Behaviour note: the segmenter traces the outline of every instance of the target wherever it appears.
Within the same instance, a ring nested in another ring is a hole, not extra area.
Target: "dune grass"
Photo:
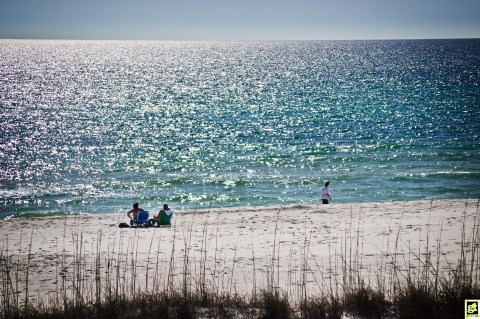
[[[233,247],[233,258],[228,265],[221,246],[219,216],[213,222],[210,216],[182,221],[167,231],[184,238],[182,245],[172,241],[169,256],[160,255],[160,245],[166,245],[157,239],[159,234],[153,234],[146,263],[141,265],[138,256],[138,241],[123,237],[111,245],[106,253],[100,250],[103,235],[98,234],[96,254],[87,254],[81,226],[70,235],[75,248],[72,256],[61,250],[56,256],[56,292],[43,299],[31,297],[29,287],[32,274],[31,235],[21,239],[28,242],[26,255],[13,254],[6,242],[0,249],[0,318],[243,318],[456,318],[462,316],[465,299],[480,299],[480,246],[479,205],[477,201],[476,214],[471,221],[464,215],[459,258],[456,263],[445,266],[440,234],[433,239],[427,229],[424,250],[406,249],[408,243],[402,242],[400,231],[384,236],[395,236],[393,247],[386,246],[374,275],[366,274],[362,256],[361,215],[357,221],[353,215],[341,236],[340,251],[329,243],[330,257],[326,265],[317,259],[310,249],[310,234],[303,234],[304,241],[295,245],[301,255],[300,275],[296,275],[291,260],[280,260],[282,242],[283,216],[278,212],[274,225],[274,235],[268,262],[263,266],[252,248],[250,272],[253,280],[250,292],[239,291],[233,278],[237,268],[237,249],[243,223],[238,227],[237,246]],[[257,282],[256,272],[260,266],[266,267],[266,282]],[[288,265],[287,278],[280,276],[280,263]],[[193,233],[193,223],[202,223],[201,234]],[[193,249],[194,245],[200,246],[200,254]],[[67,237],[66,225],[63,232]],[[431,249],[433,241],[436,249]]]

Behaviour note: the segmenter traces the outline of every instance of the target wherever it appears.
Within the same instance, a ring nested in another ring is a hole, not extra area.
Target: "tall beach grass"
[[[274,227],[269,250],[262,254],[255,250],[255,238],[245,225],[247,221],[242,219],[236,228],[235,241],[227,244],[222,241],[221,213],[197,212],[179,217],[172,228],[130,229],[101,232],[90,242],[86,240],[85,230],[79,221],[63,227],[63,240],[72,242],[74,251],[65,251],[65,243],[58,242],[50,244],[49,250],[53,251],[51,275],[56,286],[41,295],[32,293],[31,282],[36,275],[32,250],[33,232],[26,230],[17,244],[26,248],[20,253],[12,249],[12,243],[6,241],[0,248],[0,278],[1,318],[456,318],[463,315],[464,299],[480,299],[480,235],[479,202],[465,201],[458,258],[454,263],[448,260],[442,245],[443,224],[433,233],[427,224],[418,243],[403,241],[401,227],[384,232],[375,265],[367,262],[364,252],[365,246],[362,212],[351,212],[350,217],[341,227],[331,227],[328,242],[328,259],[319,258],[311,244],[316,234],[306,228],[304,232],[295,233],[292,238],[285,238],[285,216],[279,210],[268,227]],[[147,247],[139,247],[141,231],[152,233]],[[468,205],[476,205],[476,214],[467,216]],[[239,250],[239,246],[248,241],[250,249]],[[308,213],[303,221],[308,224]]]

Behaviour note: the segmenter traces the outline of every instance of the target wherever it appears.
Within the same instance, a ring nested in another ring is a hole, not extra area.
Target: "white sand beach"
[[[69,292],[73,283],[84,285],[85,290],[93,290],[98,282],[103,286],[115,285],[116,289],[129,289],[133,286],[136,291],[148,291],[181,283],[196,286],[205,284],[211,289],[233,293],[251,293],[266,287],[278,287],[293,296],[300,295],[304,291],[313,294],[334,288],[346,280],[362,278],[370,285],[390,285],[395,272],[421,273],[426,263],[431,263],[440,273],[452,270],[460,259],[461,244],[468,248],[469,243],[478,242],[478,232],[472,233],[478,223],[479,205],[478,200],[436,200],[403,202],[318,205],[314,206],[246,207],[177,212],[172,228],[118,228],[119,223],[129,221],[125,214],[93,215],[5,220],[0,223],[1,252],[3,259],[9,258],[16,266],[18,291],[24,295],[27,288],[29,297],[36,300],[52,299],[60,291]]]

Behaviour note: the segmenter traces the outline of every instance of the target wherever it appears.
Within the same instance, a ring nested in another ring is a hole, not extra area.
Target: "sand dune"
[[[91,215],[7,220],[0,223],[2,257],[11,259],[19,267],[19,291],[24,292],[27,278],[30,298],[45,299],[63,289],[68,292],[74,283],[82,283],[85,289],[92,289],[99,279],[104,286],[109,282],[123,289],[135,282],[135,288],[144,291],[184,282],[192,286],[202,284],[220,291],[248,293],[263,287],[279,287],[293,296],[306,289],[310,294],[318,293],[359,276],[372,285],[389,284],[394,272],[421,273],[425,262],[429,262],[447,271],[458,262],[462,242],[466,245],[473,240],[472,228],[479,215],[478,201],[455,200],[319,205],[314,206],[296,205],[277,207],[246,207],[177,212],[172,228],[118,228],[119,223],[128,221],[126,215]]]

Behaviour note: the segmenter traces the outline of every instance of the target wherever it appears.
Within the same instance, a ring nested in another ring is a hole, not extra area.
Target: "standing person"
[[[329,200],[330,202],[332,200],[331,196],[329,192],[329,184],[331,184],[327,181],[322,188],[321,193],[322,204],[329,204]]]
[[[130,225],[133,225],[134,222],[133,221],[137,219],[137,216],[139,212],[144,211],[142,208],[139,208],[139,204],[138,203],[134,203],[133,205],[133,209],[128,212],[127,215],[130,219]]]

